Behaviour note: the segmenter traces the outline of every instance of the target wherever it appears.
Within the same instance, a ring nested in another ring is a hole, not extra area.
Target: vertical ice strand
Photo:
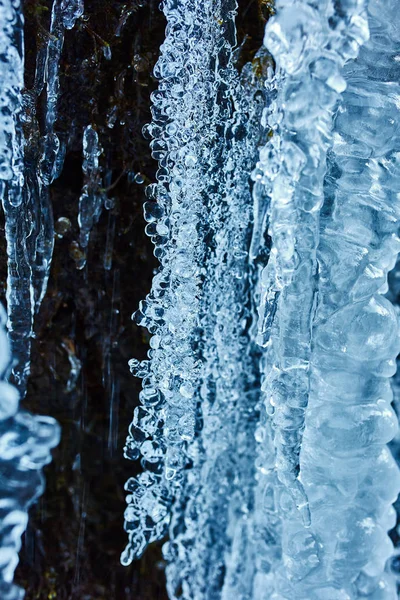
[[[17,239],[23,240],[30,228],[30,223],[25,222],[25,214],[21,220],[23,197],[24,175],[24,143],[22,126],[23,50],[23,17],[20,3],[3,0],[0,5],[0,192],[5,218],[5,234],[7,242],[8,266],[7,293],[7,302],[9,315],[8,328],[13,350],[19,363],[16,379],[18,383],[26,380],[29,360],[29,343],[27,339],[32,329],[32,291],[30,285],[31,267],[27,259],[23,243],[17,243]]]
[[[204,264],[204,278],[200,307],[203,369],[201,373],[200,392],[201,428],[191,470],[187,475],[187,484],[181,510],[175,511],[165,555],[171,562],[167,568],[168,589],[171,597],[177,597],[179,588],[185,589],[184,598],[212,599],[229,598],[234,594],[247,594],[251,587],[253,569],[251,560],[244,565],[246,578],[237,562],[237,547],[248,553],[247,520],[252,503],[254,476],[254,431],[257,418],[256,406],[258,398],[258,351],[248,332],[251,321],[250,298],[250,268],[248,255],[252,206],[249,182],[249,174],[255,159],[262,105],[263,68],[257,72],[252,65],[245,65],[240,78],[233,63],[235,36],[234,20],[236,5],[224,3],[216,14],[225,27],[215,29],[216,46],[222,46],[219,55],[211,58],[211,71],[217,74],[215,86],[218,92],[211,122],[217,133],[213,138],[206,176],[210,190],[205,208],[207,249]]]
[[[282,552],[281,529],[281,517],[276,496],[280,484],[275,467],[275,449],[270,405],[264,401],[264,395],[260,394],[258,410],[259,416],[255,431],[255,454],[254,458],[256,483],[248,533],[252,557],[246,559],[254,562],[254,570],[251,588],[251,597],[255,600],[262,600],[272,597],[275,590],[275,574],[281,562]],[[269,233],[270,186],[266,184],[265,174],[258,161],[257,167],[252,173],[253,216],[252,233],[250,248],[250,259],[255,266],[252,281],[253,310],[254,314],[251,335],[255,341],[260,337],[259,329],[262,328],[264,335],[268,336],[277,306],[278,292],[272,287],[266,289],[265,277],[268,273],[266,266],[271,259],[270,252],[271,239]],[[271,56],[264,50],[268,57],[265,85],[265,107],[262,114],[261,125],[262,149],[270,138],[272,132],[268,123],[278,115],[277,94],[283,75],[275,70]],[[261,352],[259,367],[261,373],[268,366],[264,364],[266,356]],[[260,312],[260,302],[263,302],[262,316],[257,319],[256,311]],[[239,555],[236,560],[238,569],[243,563]]]
[[[53,4],[49,36],[46,43],[37,51],[35,80],[32,89],[23,89],[23,31],[21,7],[18,3],[8,3],[13,19],[4,20],[6,27],[2,43],[13,62],[6,61],[2,68],[7,70],[2,83],[6,90],[13,90],[11,103],[10,91],[3,98],[9,97],[8,112],[12,106],[14,110],[8,116],[8,127],[13,127],[13,176],[2,191],[2,200],[5,217],[8,263],[7,307],[8,315],[8,327],[14,362],[11,377],[21,394],[25,394],[30,367],[30,349],[35,315],[39,309],[45,293],[50,270],[54,240],[52,208],[48,187],[62,169],[64,150],[54,130],[59,89],[58,78],[59,65],[63,43],[64,29],[72,27],[76,18],[82,14],[83,2],[70,2],[55,0]],[[44,134],[40,135],[36,105],[44,89],[46,99],[43,112]]]
[[[151,292],[136,313],[135,320],[151,332],[149,361],[131,361],[132,372],[143,378],[143,388],[140,394],[141,407],[136,408],[125,450],[126,458],[136,459],[141,456],[145,472],[126,483],[128,506],[125,513],[125,525],[130,541],[122,557],[123,563],[128,563],[143,552],[147,543],[165,535],[169,521],[172,500],[179,494],[184,482],[183,468],[189,464],[188,448],[194,440],[197,422],[198,383],[201,368],[199,323],[202,266],[205,254],[205,246],[201,228],[205,226],[205,208],[208,183],[204,176],[204,164],[211,150],[205,140],[212,139],[213,130],[209,128],[210,107],[214,102],[213,75],[209,68],[210,56],[214,51],[213,26],[210,3],[199,3],[195,0],[167,1],[162,5],[167,21],[166,37],[154,73],[160,81],[158,90],[152,94],[152,122],[147,131],[153,138],[151,144],[153,157],[158,160],[157,183],[147,188],[148,200],[144,206],[144,215],[147,222],[146,231],[155,245],[155,254],[161,265],[153,280]]]
[[[395,580],[384,568],[394,549],[387,533],[395,524],[395,513],[391,505],[396,500],[400,487],[399,470],[386,444],[394,437],[399,426],[391,406],[392,396],[389,379],[396,371],[395,359],[400,347],[398,320],[391,303],[383,296],[387,291],[387,273],[394,266],[400,247],[398,232],[400,209],[398,194],[399,176],[399,68],[395,59],[400,40],[398,6],[396,2],[370,0],[368,4],[368,22],[370,38],[361,49],[357,59],[345,66],[344,73],[347,87],[335,119],[333,148],[329,156],[318,258],[320,272],[318,305],[314,324],[311,389],[301,456],[301,473],[310,504],[312,528],[321,567],[309,578],[321,595],[327,582],[350,598],[397,599]]]
[[[47,43],[38,49],[36,64],[36,76],[33,90],[25,92],[25,98],[30,104],[30,110],[25,112],[29,119],[36,118],[35,109],[40,94],[45,90],[46,100],[43,111],[44,131],[39,143],[40,153],[32,161],[26,160],[26,170],[30,172],[31,178],[27,200],[34,208],[35,219],[34,246],[32,250],[33,262],[33,283],[35,298],[35,313],[37,313],[46,292],[50,271],[54,242],[54,235],[53,212],[49,187],[62,171],[66,146],[66,140],[56,133],[57,110],[60,94],[59,74],[62,51],[64,43],[65,31],[73,29],[77,19],[82,16],[84,9],[84,0],[53,0],[51,14],[49,35]]]
[[[131,361],[132,371],[145,379],[140,398],[142,406],[136,409],[125,454],[133,459],[142,454],[148,471],[127,482],[128,502],[125,525],[131,540],[122,559],[126,563],[143,551],[147,542],[162,537],[171,518],[169,541],[164,548],[169,597],[216,599],[251,587],[251,579],[242,582],[235,556],[237,546],[246,544],[246,518],[250,509],[254,477],[251,449],[254,445],[258,370],[256,348],[249,338],[250,309],[248,252],[252,203],[248,177],[254,163],[262,103],[256,96],[262,94],[262,75],[254,76],[251,66],[246,67],[240,80],[232,61],[236,38],[234,22],[236,2],[200,2],[189,0],[162,4],[167,20],[166,39],[154,73],[161,79],[158,91],[153,94],[153,121],[147,130],[153,137],[153,156],[159,161],[158,184],[147,189],[151,200],[145,204],[146,232],[153,237],[161,267],[154,279],[152,291],[134,318],[152,332],[149,361]],[[225,561],[230,561],[229,573],[224,591]]]
[[[7,299],[10,309],[9,319],[10,337],[19,357],[26,366],[29,355],[27,350],[24,327],[31,327],[32,288],[28,284],[31,274],[31,267],[25,253],[24,237],[31,226],[31,221],[24,222],[23,200],[24,178],[22,119],[23,51],[23,23],[20,3],[3,0],[0,5],[0,193],[5,213],[5,230],[7,239],[8,261]],[[0,529],[0,597],[5,600],[16,600],[23,597],[23,591],[13,584],[14,571],[17,564],[22,535],[27,523],[27,512],[30,506],[43,490],[42,466],[51,461],[50,451],[59,441],[59,428],[55,421],[47,417],[35,417],[19,409],[19,392],[4,380],[10,368],[11,354],[5,330],[5,310],[0,306]],[[26,375],[24,368],[20,373],[22,378]]]

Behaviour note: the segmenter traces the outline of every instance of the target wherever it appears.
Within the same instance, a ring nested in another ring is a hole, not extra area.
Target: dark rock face
[[[145,358],[148,345],[147,333],[132,322],[131,315],[150,288],[152,274],[157,265],[149,239],[145,236],[142,212],[145,185],[155,180],[156,163],[151,159],[148,142],[142,135],[142,126],[150,120],[150,93],[158,86],[152,72],[164,34],[165,22],[156,0],[121,2],[86,0],[84,14],[71,30],[66,31],[60,66],[60,87],[56,133],[66,146],[64,166],[60,176],[50,187],[55,227],[55,245],[48,289],[35,325],[36,338],[33,342],[31,372],[24,406],[33,412],[55,416],[62,428],[62,440],[46,473],[47,485],[45,494],[32,510],[16,580],[26,591],[27,600],[61,599],[98,600],[104,599],[151,600],[166,598],[163,564],[159,545],[152,545],[141,561],[126,569],[120,565],[119,556],[127,540],[123,530],[124,482],[141,468],[123,459],[122,450],[133,409],[137,405],[140,382],[131,376],[127,364],[129,357]],[[99,177],[92,183],[102,202],[98,222],[94,223],[87,251],[79,242],[78,205],[84,179],[82,173],[82,137],[87,125],[97,132],[102,152],[99,158]],[[51,1],[25,0],[26,88],[33,88],[38,50],[48,42]],[[239,60],[241,64],[251,59],[262,42],[263,20],[270,9],[269,2],[239,2],[238,29],[239,43],[245,40]],[[42,93],[35,99],[37,115],[33,131],[25,132],[32,144],[39,143],[44,129],[43,118],[46,96]],[[2,241],[1,276],[5,282],[5,249]]]

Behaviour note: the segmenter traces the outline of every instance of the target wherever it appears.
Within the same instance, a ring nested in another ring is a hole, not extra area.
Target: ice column
[[[136,408],[125,451],[126,457],[134,459],[141,456],[146,472],[126,482],[128,506],[125,515],[125,526],[129,536],[129,544],[121,559],[125,564],[142,553],[147,543],[163,536],[170,519],[170,504],[182,488],[184,475],[183,470],[191,461],[187,451],[195,437],[198,418],[197,413],[199,378],[202,369],[200,337],[200,300],[203,274],[202,270],[206,249],[203,232],[208,189],[205,167],[213,158],[211,141],[215,133],[211,118],[215,101],[214,74],[210,68],[211,59],[220,49],[215,44],[215,28],[222,28],[215,19],[213,3],[194,0],[168,0],[162,4],[167,21],[166,39],[161,48],[161,55],[155,68],[155,76],[160,79],[159,89],[152,94],[152,122],[147,131],[153,138],[151,144],[153,157],[158,160],[157,183],[147,188],[149,199],[145,204],[146,233],[152,237],[161,266],[153,281],[151,291],[134,318],[151,332],[149,359],[139,364],[135,359],[131,361],[132,372],[143,378],[143,388],[140,397],[141,406]]]
[[[165,548],[169,597],[217,600],[222,595],[226,560],[230,563],[224,596],[251,587],[251,578],[242,583],[236,562],[238,548],[246,544],[247,515],[250,509],[254,478],[252,454],[256,416],[258,370],[256,345],[250,341],[249,246],[252,203],[248,177],[254,163],[262,102],[262,73],[257,77],[248,65],[240,79],[233,65],[233,49],[236,43],[234,20],[237,3],[229,1],[168,0],[162,4],[167,20],[166,38],[154,73],[160,80],[158,91],[152,95],[153,122],[148,128],[154,157],[159,161],[158,183],[148,188],[149,201],[145,203],[146,232],[152,237],[161,266],[153,281],[151,292],[135,316],[137,322],[147,327],[152,335],[148,362],[130,361],[133,373],[143,378],[143,388],[124,452],[130,459],[141,456],[146,472],[127,481],[128,501],[125,524],[130,540],[122,562],[128,562],[141,554],[148,542],[163,537],[169,524],[170,541]]]
[[[396,598],[393,582],[382,573],[392,548],[386,531],[394,524],[391,506],[399,490],[399,474],[386,444],[396,433],[397,422],[390,405],[392,397],[388,378],[394,373],[394,360],[399,348],[397,319],[389,302],[380,295],[386,291],[387,271],[393,267],[399,247],[397,235],[399,211],[396,193],[398,161],[396,62],[392,59],[397,41],[395,2],[378,3],[370,0],[368,18],[362,1],[337,2],[277,2],[277,15],[267,24],[265,42],[277,64],[278,89],[276,106],[268,118],[272,138],[261,151],[255,178],[270,193],[270,232],[273,243],[270,260],[262,276],[259,343],[267,349],[263,361],[265,405],[272,418],[272,430],[266,423],[264,438],[272,434],[276,452],[275,467],[279,482],[270,500],[281,520],[282,563],[275,574],[275,594],[264,596],[260,585],[255,598],[319,599]]]
[[[18,555],[21,545],[21,536],[25,530],[28,519],[28,509],[43,491],[43,476],[41,472],[42,467],[51,461],[50,451],[59,443],[59,427],[53,418],[41,416],[35,416],[19,409],[19,395],[16,389],[4,380],[10,361],[9,345],[4,327],[6,315],[4,310],[0,305],[0,470],[1,474],[0,487],[0,597],[4,600],[20,600],[25,595],[21,589],[13,584],[14,571],[18,563]]]
[[[387,273],[394,265],[400,248],[398,234],[400,207],[398,195],[399,175],[399,69],[395,57],[400,41],[398,6],[393,0],[382,2],[370,0],[368,7],[369,41],[361,48],[359,57],[344,70],[347,87],[335,119],[334,140],[326,183],[326,198],[321,227],[321,239],[318,253],[319,271],[319,299],[314,324],[311,390],[301,457],[301,473],[310,504],[312,519],[311,531],[321,566],[308,580],[322,594],[327,581],[350,598],[397,599],[395,582],[385,570],[385,563],[394,549],[386,532],[395,525],[395,514],[391,504],[396,500],[400,487],[400,473],[386,445],[397,432],[397,420],[391,407],[392,395],[389,378],[396,370],[395,359],[400,347],[398,321],[392,305],[383,295],[387,290]]]

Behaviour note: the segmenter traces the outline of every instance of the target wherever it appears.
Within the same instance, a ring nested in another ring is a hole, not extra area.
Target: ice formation
[[[31,333],[34,303],[41,301],[34,291],[40,296],[44,277],[32,273],[42,270],[43,264],[38,257],[45,254],[42,243],[45,226],[40,216],[35,220],[40,211],[34,182],[29,175],[29,162],[24,172],[24,148],[28,156],[29,151],[23,143],[22,128],[23,119],[22,108],[23,63],[22,44],[22,18],[19,1],[1,0],[0,5],[0,194],[4,207],[8,257],[7,301],[9,310],[8,325],[13,349],[19,362],[14,374],[16,380],[24,392],[29,360],[29,337]],[[43,487],[41,468],[51,460],[50,450],[57,445],[59,438],[59,427],[52,417],[35,416],[19,409],[19,393],[16,388],[6,381],[12,357],[5,328],[5,311],[0,305],[0,552],[0,595],[3,600],[14,600],[23,598],[23,591],[13,584],[14,571],[18,562],[18,554],[21,544],[21,536],[26,527],[28,506],[41,494]],[[32,278],[36,276],[37,288],[32,287]],[[32,208],[38,210],[37,214],[29,212]],[[35,234],[35,225],[40,229]],[[33,186],[24,185],[26,181]]]
[[[32,89],[24,89],[23,20],[20,3],[3,0],[0,5],[1,15],[1,40],[0,53],[4,59],[1,66],[1,78],[2,94],[0,102],[3,115],[1,133],[1,153],[0,194],[4,210],[8,260],[7,303],[8,307],[8,328],[14,360],[12,370],[12,377],[21,394],[25,394],[30,368],[30,351],[34,328],[34,320],[45,294],[50,270],[54,241],[53,214],[48,185],[60,174],[63,163],[65,146],[54,131],[59,91],[59,64],[64,37],[64,30],[72,28],[75,21],[83,12],[83,0],[54,0],[51,17],[50,32],[46,43],[38,50],[35,78]],[[37,100],[44,91],[46,100],[44,107],[44,130],[41,136],[36,111]]]
[[[129,459],[141,456],[144,473],[129,481],[125,527],[130,535],[123,562],[139,556],[150,541],[169,535],[165,548],[169,597],[200,600],[221,598],[311,600],[396,599],[396,582],[387,565],[394,549],[387,532],[396,524],[393,506],[400,488],[399,469],[387,446],[398,431],[390,384],[400,346],[397,316],[386,296],[388,272],[393,268],[399,251],[397,181],[398,163],[398,91],[396,2],[279,0],[265,29],[262,86],[247,65],[240,76],[233,62],[235,2],[164,1],[167,23],[166,38],[155,72],[161,83],[153,98],[153,121],[149,128],[154,158],[159,161],[158,183],[150,187],[144,214],[161,263],[150,293],[135,317],[152,335],[148,362],[130,361],[133,373],[143,378],[143,389],[125,450]],[[250,201],[249,172],[252,172],[254,205]],[[255,148],[262,144],[255,169]]]
[[[59,442],[59,427],[52,417],[35,416],[19,408],[19,394],[15,387],[4,380],[11,358],[7,336],[4,328],[6,317],[4,309],[0,306],[1,319],[0,334],[0,468],[1,475],[0,486],[0,597],[4,600],[21,600],[25,595],[21,588],[13,584],[14,571],[18,563],[18,555],[21,545],[21,536],[24,532],[27,524],[29,506],[42,494],[44,481],[41,469],[52,460],[50,452]]]
[[[130,539],[122,560],[127,563],[142,553],[147,543],[165,535],[168,523],[170,540],[164,549],[166,557],[175,557],[168,568],[170,594],[182,586],[186,598],[218,594],[228,540],[235,532],[228,527],[229,518],[238,518],[250,508],[253,473],[247,450],[254,446],[255,409],[257,393],[256,348],[249,338],[250,311],[248,251],[251,199],[248,176],[254,163],[262,104],[256,97],[257,89],[262,96],[262,85],[247,66],[240,80],[233,63],[233,49],[235,44],[234,3],[190,2],[165,2],[163,8],[168,22],[165,42],[154,73],[160,80],[159,90],[153,94],[153,122],[148,128],[154,157],[159,161],[158,183],[148,188],[149,201],[145,203],[146,232],[152,237],[161,267],[153,281],[152,291],[135,316],[137,322],[147,327],[152,334],[149,361],[131,361],[132,371],[144,379],[140,396],[141,406],[136,409],[125,452],[130,459],[141,455],[146,472],[127,482],[129,505],[125,514],[125,525]],[[198,558],[212,548],[212,557],[207,562]]]
[[[184,600],[394,600],[398,594],[400,534],[394,509],[400,488],[399,375],[394,376],[399,349],[399,220],[399,18],[396,0],[277,0],[265,28],[264,44],[249,65],[237,67],[236,0],[164,0],[161,5],[168,25],[154,73],[159,87],[151,96],[152,121],[145,132],[158,165],[157,182],[147,187],[144,215],[159,263],[150,292],[133,317],[151,336],[147,361],[130,360],[131,371],[143,381],[125,448],[126,458],[141,459],[142,472],[126,481],[125,529],[129,540],[121,559],[124,565],[140,557],[150,543],[162,539],[169,597]],[[60,63],[65,33],[83,13],[83,0],[53,0],[49,36],[37,52],[35,79],[31,89],[24,89],[23,18],[19,0],[0,0],[0,195],[4,211],[8,261],[7,300],[10,351],[3,326],[0,330],[0,502],[0,592],[3,599],[20,598],[23,593],[12,582],[28,507],[42,490],[41,467],[48,462],[59,433],[54,420],[19,411],[19,396],[25,395],[30,366],[30,342],[49,276],[54,238],[50,186],[62,169],[66,142],[56,131]],[[88,123],[83,131],[83,186],[77,208],[81,256],[78,269],[85,267],[91,232],[100,215],[104,199],[103,178],[111,184],[112,170],[100,163],[102,145],[96,125]],[[116,223],[111,221],[103,268],[112,270],[110,246]],[[43,116],[35,113],[39,97],[43,98]]]
[[[363,2],[347,2],[332,14],[333,4],[320,2],[317,10],[308,4],[279,3],[276,17],[267,24],[265,42],[277,62],[278,94],[269,119],[274,136],[261,152],[258,167],[270,188],[270,231],[273,242],[271,257],[263,275],[259,342],[268,346],[263,366],[265,401],[271,407],[277,479],[284,485],[276,487],[274,496],[281,519],[282,563],[276,572],[274,585],[281,598],[396,598],[394,581],[383,572],[393,549],[386,532],[394,526],[392,503],[396,500],[400,481],[397,467],[386,446],[396,433],[397,423],[391,404],[390,376],[394,374],[394,360],[399,350],[398,323],[390,303],[380,295],[386,291],[387,272],[393,267],[399,248],[395,185],[397,157],[395,79],[387,67],[375,68],[378,58],[384,63],[383,40],[389,61],[394,52],[396,35],[387,28],[393,17],[393,4],[370,1],[367,15]],[[268,334],[267,320],[273,321]]]
[[[99,164],[99,156],[102,151],[96,130],[89,124],[83,132],[83,163],[82,167],[84,178],[84,183],[81,195],[79,201],[79,207],[78,222],[80,229],[80,246],[84,249],[85,255],[89,242],[91,229],[98,219],[100,215],[103,202],[103,196],[101,192],[101,176]],[[79,264],[82,269],[86,259]]]

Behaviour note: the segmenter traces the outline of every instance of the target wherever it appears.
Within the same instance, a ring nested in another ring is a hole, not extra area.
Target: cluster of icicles
[[[400,397],[394,377],[394,403],[390,379],[395,374],[400,342],[397,313],[400,296],[398,256],[400,211],[399,55],[400,19],[396,0],[277,0],[265,31],[264,44],[251,63],[237,70],[236,0],[163,0],[162,6],[168,26],[154,74],[160,83],[152,96],[151,149],[159,165],[156,183],[148,187],[144,213],[160,266],[134,318],[151,333],[148,361],[130,360],[130,370],[144,382],[125,447],[126,458],[141,459],[143,473],[128,480],[125,528],[130,539],[121,559],[124,565],[141,556],[150,542],[168,538],[163,547],[169,598],[184,600],[394,600],[398,597],[395,554],[388,532],[396,527],[395,503],[400,489],[396,407]],[[0,196],[4,207],[8,260],[7,305],[9,338],[14,359],[12,381],[25,394],[34,319],[46,291],[53,246],[53,222],[48,187],[62,169],[64,148],[54,131],[58,92],[58,67],[64,34],[84,12],[82,0],[54,0],[49,41],[40,51],[33,90],[23,90],[23,21],[19,0],[0,0]],[[12,581],[29,505],[42,490],[41,467],[48,462],[59,433],[52,418],[34,417],[20,410],[18,392],[7,380],[11,355],[3,326],[0,332],[0,593],[2,600],[21,598],[23,593]],[[101,149],[96,131],[89,124],[83,135],[84,185],[79,203],[80,244],[85,250],[102,201],[97,195]],[[39,144],[23,139],[23,127],[34,129],[36,99],[46,86],[45,130]]]
[[[166,37],[154,72],[160,83],[152,98],[151,148],[158,163],[157,183],[149,187],[144,212],[160,265],[149,294],[134,318],[152,334],[147,361],[131,360],[131,371],[144,381],[125,449],[127,458],[141,458],[144,472],[126,483],[128,507],[124,516],[129,542],[121,560],[126,564],[141,555],[150,542],[167,537],[164,547],[169,598],[187,600],[356,600],[394,600],[397,595],[393,545],[387,533],[397,525],[393,505],[400,489],[400,472],[387,445],[397,434],[397,422],[390,383],[400,345],[396,309],[386,297],[388,272],[394,268],[400,247],[398,232],[400,213],[399,61],[396,52],[400,39],[399,17],[395,0],[279,0],[266,27],[263,48],[239,74],[235,66],[235,0],[165,0],[162,4],[167,21]]]

